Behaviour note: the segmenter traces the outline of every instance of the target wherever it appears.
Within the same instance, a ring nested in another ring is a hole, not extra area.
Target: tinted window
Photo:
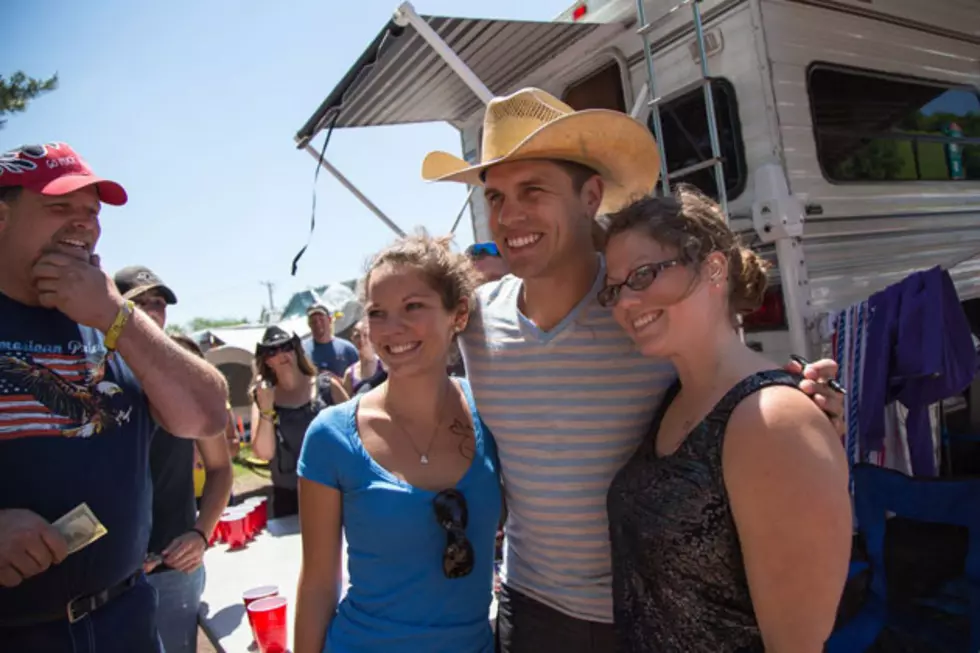
[[[667,163],[665,170],[670,176],[671,185],[682,182],[695,185],[703,192],[716,199],[718,195],[713,167],[677,177],[675,172],[710,159],[712,155],[703,89],[699,88],[661,106],[664,147]],[[743,191],[746,181],[744,154],[734,88],[727,80],[716,79],[711,81],[728,197],[732,199]],[[652,115],[649,125],[652,131]]]
[[[926,81],[912,80],[867,72],[821,67],[812,68],[809,75],[809,91],[818,157],[825,178],[835,182],[940,180],[947,181],[980,180],[980,99],[975,91]]]

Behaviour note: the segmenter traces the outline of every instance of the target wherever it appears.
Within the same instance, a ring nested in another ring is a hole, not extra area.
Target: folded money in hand
[[[97,540],[106,534],[107,530],[95,516],[86,503],[82,503],[51,524],[64,536],[68,544],[68,554],[72,554]]]

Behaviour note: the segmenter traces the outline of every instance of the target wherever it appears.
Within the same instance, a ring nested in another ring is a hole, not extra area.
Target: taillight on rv
[[[752,332],[778,330],[785,329],[787,325],[784,302],[781,287],[767,289],[762,306],[756,311],[748,315],[743,316],[742,325],[745,332]]]
[[[584,3],[578,5],[573,9],[572,14],[572,20],[577,21],[583,18],[587,14],[588,10],[587,5]]]

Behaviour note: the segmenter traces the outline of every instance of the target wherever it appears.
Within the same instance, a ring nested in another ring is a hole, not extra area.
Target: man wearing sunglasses
[[[658,149],[647,127],[623,113],[606,110],[576,111],[543,91],[526,88],[510,96],[491,100],[485,113],[482,162],[474,165],[443,151],[428,154],[421,175],[429,181],[454,181],[484,187],[491,233],[511,274],[478,289],[478,307],[460,343],[481,417],[494,434],[498,447],[508,514],[497,631],[499,653],[602,653],[616,649],[612,605],[612,575],[606,502],[609,483],[648,432],[654,414],[677,374],[668,362],[642,357],[597,297],[605,282],[604,260],[595,252],[596,218],[652,191],[660,172]],[[843,399],[821,382],[834,378],[838,368],[832,360],[808,365],[802,388],[828,413],[843,414]]]
[[[486,283],[499,280],[509,273],[508,267],[495,243],[491,242],[472,243],[464,252],[475,267],[481,278],[481,283]]]
[[[225,437],[196,441],[174,436],[158,425],[150,444],[150,470],[153,487],[152,527],[149,538],[147,571],[148,579],[158,592],[157,625],[167,653],[191,653],[196,650],[198,609],[205,582],[205,572],[202,563],[208,540],[229,500],[233,481],[229,450],[238,443],[233,419],[229,419],[224,432]],[[152,270],[143,266],[129,266],[117,272],[113,280],[124,298],[130,300],[162,329],[166,327],[167,307],[177,303],[177,296]],[[195,445],[200,453],[206,474],[198,514],[194,491]]]

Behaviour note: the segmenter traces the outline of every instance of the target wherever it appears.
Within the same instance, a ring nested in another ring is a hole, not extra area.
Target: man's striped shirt
[[[604,281],[605,270],[601,268],[591,291],[571,313],[550,332],[541,331],[518,310],[523,281],[512,276],[479,288],[477,308],[460,347],[480,413],[497,441],[508,511],[503,579],[508,586],[572,617],[598,622],[612,623],[611,565],[606,502],[610,482],[646,434],[655,411],[676,375],[669,361],[644,358],[615,321],[610,311],[600,306],[595,298]]]

